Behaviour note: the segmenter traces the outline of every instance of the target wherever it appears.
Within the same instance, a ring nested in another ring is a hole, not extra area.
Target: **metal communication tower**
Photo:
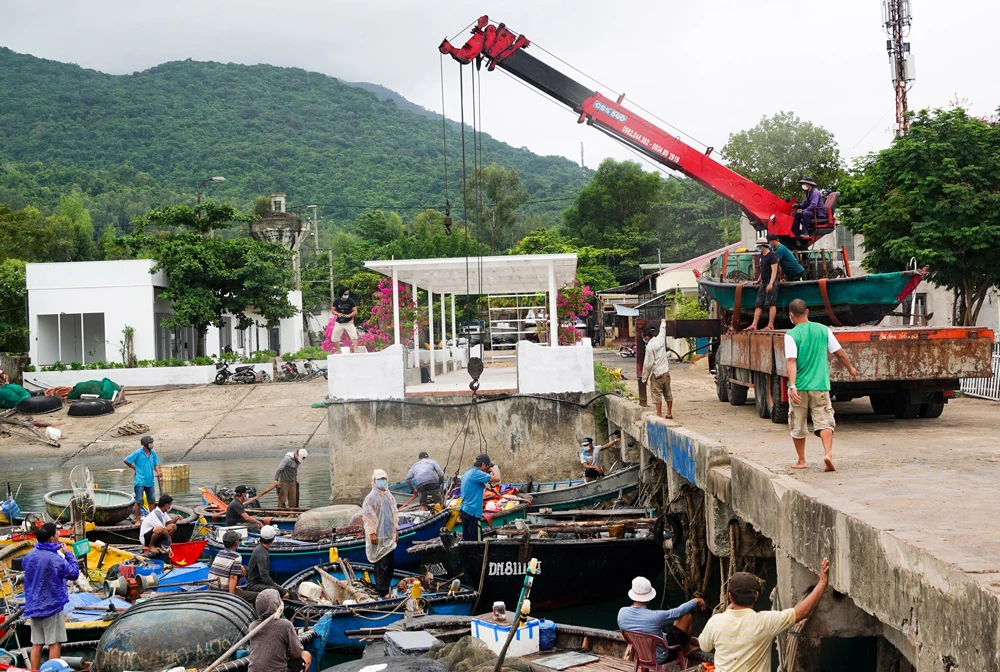
[[[915,78],[915,62],[910,50],[910,43],[905,41],[909,34],[912,18],[910,11],[910,0],[882,0],[884,30],[889,37],[886,44],[891,64],[891,76],[896,95],[896,136],[902,136],[908,131],[909,123],[906,114],[908,110],[907,93]]]

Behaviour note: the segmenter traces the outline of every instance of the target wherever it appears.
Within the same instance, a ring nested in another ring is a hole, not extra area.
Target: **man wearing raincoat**
[[[366,554],[368,561],[374,564],[376,581],[375,590],[380,597],[389,597],[391,582],[394,572],[394,553],[398,539],[397,505],[388,488],[388,476],[381,468],[373,471],[371,492],[365,498],[362,509],[363,524],[366,536]]]

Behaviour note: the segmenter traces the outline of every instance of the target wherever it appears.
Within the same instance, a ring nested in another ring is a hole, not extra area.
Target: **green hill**
[[[0,50],[0,155],[21,163],[43,162],[95,171],[121,171],[123,166],[150,177],[162,190],[193,194],[200,179],[212,175],[225,175],[227,183],[211,187],[212,196],[245,203],[258,193],[285,191],[291,204],[328,203],[322,214],[339,222],[351,221],[369,207],[394,208],[405,216],[432,207],[442,209],[445,198],[441,124],[404,99],[398,108],[391,91],[370,84],[381,96],[335,78],[298,69],[190,61],[172,62],[129,75],[110,75],[68,64]],[[533,200],[522,212],[554,215],[567,206],[588,178],[575,163],[561,157],[542,157],[483,136],[483,160],[519,170]],[[460,204],[460,141],[458,124],[448,124],[448,160],[451,201]]]

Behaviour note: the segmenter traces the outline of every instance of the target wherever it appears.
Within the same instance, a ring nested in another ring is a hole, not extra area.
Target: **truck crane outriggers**
[[[446,38],[439,47],[440,52],[451,56],[461,64],[475,63],[480,68],[484,62],[490,72],[498,67],[563,104],[579,115],[578,123],[586,123],[663,165],[687,176],[724,198],[738,205],[758,232],[777,234],[791,249],[805,249],[836,228],[834,210],[838,193],[831,193],[826,200],[826,217],[817,220],[807,236],[793,236],[793,204],[730,169],[712,157],[712,146],[702,153],[623,106],[624,94],[613,100],[586,87],[526,52],[531,43],[525,36],[513,33],[503,23],[493,24],[484,14],[474,25],[470,39],[461,47],[454,46]]]

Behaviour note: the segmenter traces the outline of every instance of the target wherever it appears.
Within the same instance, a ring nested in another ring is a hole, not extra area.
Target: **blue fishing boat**
[[[331,620],[329,630],[325,633],[327,649],[350,650],[363,650],[366,641],[346,633],[366,628],[384,627],[404,618],[406,614],[404,602],[410,597],[413,581],[420,581],[422,590],[419,606],[424,612],[441,616],[469,616],[476,600],[476,590],[460,584],[453,589],[454,581],[427,585],[424,577],[414,573],[396,570],[391,584],[400,596],[387,599],[378,599],[370,588],[374,580],[374,566],[367,563],[350,563],[346,565],[338,562],[325,564],[300,572],[283,583],[283,588],[294,590],[299,597],[285,601],[286,615],[296,627],[308,627],[327,617]],[[305,594],[322,594],[322,601],[306,600]],[[315,584],[308,590],[304,588],[304,584]],[[345,568],[352,574],[349,578],[345,573]]]
[[[351,562],[367,562],[363,530],[356,528],[333,534],[330,538],[314,542],[301,541],[285,536],[278,536],[269,549],[271,574],[280,580],[329,561],[331,549],[336,548],[339,556]],[[412,544],[436,538],[451,516],[450,510],[435,514],[420,512],[400,512],[399,517],[399,539],[394,553],[396,566],[401,568],[416,567],[417,559],[407,552]],[[260,538],[253,534],[237,548],[245,565],[249,563],[249,559]],[[206,552],[213,556],[221,550],[222,546],[216,533],[209,537]]]

